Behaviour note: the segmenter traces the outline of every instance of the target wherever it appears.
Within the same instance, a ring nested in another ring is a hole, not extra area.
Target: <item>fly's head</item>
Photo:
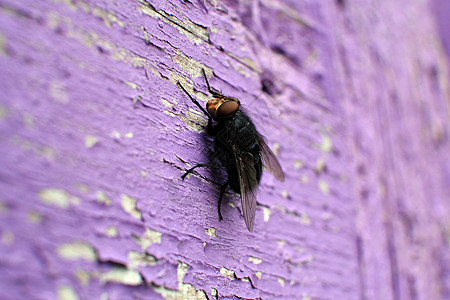
[[[218,120],[227,118],[232,116],[238,111],[240,106],[240,102],[237,98],[224,96],[219,94],[212,99],[208,101],[206,107],[208,112],[214,120]]]

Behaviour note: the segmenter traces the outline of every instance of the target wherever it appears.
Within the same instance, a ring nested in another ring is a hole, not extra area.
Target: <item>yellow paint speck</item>
[[[278,278],[277,280],[279,284],[283,287],[285,286],[285,280],[282,278]]]
[[[220,270],[220,274],[233,280],[235,279],[235,272],[231,270],[225,269],[227,268],[222,267]]]
[[[118,139],[122,138],[121,137],[120,131],[119,133],[117,130],[113,130],[112,134],[111,132],[111,137]]]
[[[146,177],[147,177],[147,172],[144,170],[140,170],[140,172],[141,176]]]
[[[71,202],[73,204],[78,204],[80,203],[80,199],[67,193],[66,191],[59,189],[50,188],[46,189],[40,190],[39,197],[43,203],[56,206],[63,208],[67,208]]]
[[[85,147],[90,148],[97,144],[99,141],[100,140],[96,137],[91,135],[87,135],[86,137],[85,135]]]
[[[216,229],[213,227],[209,228],[206,228],[205,231],[206,234],[212,237],[216,237]]]
[[[290,196],[289,195],[287,190],[283,190],[282,193],[283,198],[287,198],[286,199]]]
[[[58,292],[57,290],[59,300],[79,300],[79,298],[77,294],[74,289],[70,286],[66,285],[63,285],[58,287]]]
[[[260,279],[262,278],[262,272],[258,271],[256,271],[255,274],[256,277]]]
[[[249,256],[248,260],[254,264],[256,265],[262,263],[262,260],[256,257],[250,256]]]
[[[133,132],[127,132],[129,133],[125,133],[124,136],[124,137],[129,138],[133,138],[134,135]]]
[[[131,286],[136,286],[142,284],[142,279],[140,274],[136,271],[123,268],[116,268],[112,270],[101,275],[100,280],[101,283],[104,284],[108,282],[113,282]]]
[[[320,179],[318,183],[319,189],[324,193],[322,194],[328,195],[330,192],[328,184],[322,179]]]
[[[213,288],[211,288],[211,296],[216,297],[218,296],[218,292],[217,289]]]
[[[140,211],[136,206],[137,200],[125,194],[123,194],[121,195],[122,201],[122,208],[134,218],[141,220],[142,215]]]
[[[265,207],[263,207],[263,211],[264,221],[267,222],[268,222],[271,214],[271,210],[269,208]]]
[[[70,260],[74,260],[83,259],[87,261],[94,261],[97,259],[97,255],[94,249],[91,245],[84,242],[75,242],[63,244],[58,247],[57,252],[60,257],[64,259]]]

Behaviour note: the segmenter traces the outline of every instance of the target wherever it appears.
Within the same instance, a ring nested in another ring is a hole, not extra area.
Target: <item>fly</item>
[[[263,136],[259,134],[249,116],[240,109],[240,102],[237,98],[225,96],[220,92],[210,86],[204,70],[202,70],[209,92],[213,98],[207,102],[206,109],[201,106],[199,102],[190,95],[182,85],[178,82],[178,86],[186,93],[191,100],[208,118],[207,133],[214,137],[214,156],[218,158],[222,166],[226,169],[228,176],[227,181],[222,185],[218,205],[219,220],[223,220],[220,209],[223,195],[227,187],[230,186],[232,190],[240,194],[243,214],[247,228],[251,232],[253,231],[256,208],[256,195],[262,174],[263,165],[272,173],[277,180],[282,181],[285,179],[283,171],[276,157],[267,145]],[[183,179],[197,167],[204,167],[212,164],[198,164],[186,171],[182,178]],[[215,123],[213,126],[213,119]]]

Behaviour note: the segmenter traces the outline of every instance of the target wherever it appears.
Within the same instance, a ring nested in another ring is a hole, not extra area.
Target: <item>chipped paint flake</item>
[[[72,287],[67,285],[63,285],[58,287],[58,292],[57,290],[58,298],[60,300],[79,300],[80,298]]]
[[[44,189],[39,192],[39,197],[42,202],[48,205],[59,206],[57,207],[63,208],[67,208],[69,205],[71,203],[76,205],[80,203],[80,199],[78,197],[70,195],[70,194],[65,191],[61,189],[47,188],[49,189]]]
[[[178,290],[173,290],[166,288],[163,286],[159,287],[155,287],[154,290],[160,294],[166,299],[180,300],[181,299],[203,300],[207,300],[208,298],[206,294],[203,290],[198,290],[190,284],[184,283],[183,280],[189,266],[185,263],[179,262],[177,270],[178,284]]]
[[[96,196],[97,202],[102,204],[109,205],[111,204],[111,199],[107,196],[105,192],[101,191],[97,191]]]
[[[116,226],[108,226],[110,227],[106,228],[105,233],[108,237],[117,237],[118,235],[118,230]]]
[[[285,280],[282,278],[277,278],[278,283],[283,287],[285,286]]]
[[[304,163],[303,162],[299,160],[295,160],[294,162],[294,166],[295,170],[298,170],[304,167]]]
[[[122,203],[121,201],[122,207],[122,208],[134,218],[140,220],[142,216],[141,212],[136,206],[137,200],[125,194],[123,194],[121,195]]]
[[[306,213],[301,213],[300,216],[300,223],[306,226],[310,226],[311,225],[311,221],[309,217]]]
[[[256,277],[260,279],[262,278],[262,272],[258,271],[256,271],[255,274]]]
[[[134,136],[133,132],[128,132],[124,134],[124,137],[127,138],[133,138]]]
[[[328,153],[332,151],[333,147],[332,141],[329,135],[322,133],[322,140],[320,146],[320,150],[324,153]]]
[[[96,137],[91,135],[87,135],[86,137],[85,135],[85,147],[90,148],[91,148],[99,142],[99,139]]]
[[[330,191],[328,184],[322,179],[320,179],[318,183],[318,186],[320,190],[321,190],[323,194],[328,195],[329,195]]]
[[[269,208],[265,207],[263,207],[263,211],[264,221],[267,222],[268,222],[271,214],[271,210]]]
[[[69,102],[69,97],[67,93],[66,89],[63,83],[59,81],[54,80],[49,83],[49,93],[50,95],[54,101],[60,103],[65,104]]]
[[[216,237],[216,229],[213,227],[209,228],[207,228],[205,229],[205,233],[211,237]]]
[[[317,172],[321,173],[325,170],[326,166],[325,161],[323,158],[319,158],[316,163],[316,167],[315,168]]]
[[[254,264],[256,265],[262,263],[262,260],[256,257],[250,256],[249,256],[248,260]]]
[[[141,276],[137,271],[124,268],[114,268],[114,269],[101,275],[100,280],[101,283],[104,284],[108,282],[113,282],[131,286],[137,286],[143,283],[142,277]]]
[[[273,144],[272,150],[275,155],[279,155],[280,144],[276,142]]]
[[[286,199],[289,197],[288,191],[286,190],[282,190],[282,197]]]
[[[72,243],[68,243],[60,245],[57,250],[58,255],[62,258],[68,260],[74,260],[83,259],[87,261],[93,261],[97,260],[97,256],[96,252],[93,247],[89,244],[84,242],[74,242]]]
[[[236,279],[235,278],[235,272],[231,270],[227,269],[224,267],[223,266],[220,270],[220,274],[231,279],[232,280]]]
[[[141,246],[142,250],[145,251],[148,247],[154,243],[161,243],[161,238],[162,234],[160,232],[153,230],[149,228],[146,228],[144,235],[142,237],[136,236],[135,235],[135,240],[137,244]]]
[[[141,253],[133,251],[128,252],[129,267],[132,268],[140,267],[153,266],[157,264],[157,258],[151,255],[145,253]]]

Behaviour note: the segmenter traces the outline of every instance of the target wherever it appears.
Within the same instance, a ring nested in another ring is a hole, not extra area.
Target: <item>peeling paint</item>
[[[248,260],[254,264],[257,265],[263,262],[262,261],[262,260],[256,257],[250,256],[249,256]]]
[[[58,292],[57,290],[59,300],[78,300],[80,299],[78,295],[72,287],[67,285],[63,285],[58,287]]]
[[[123,209],[134,218],[140,220],[142,217],[141,211],[136,207],[137,201],[136,199],[129,196],[125,194],[122,194],[121,197],[122,201],[121,204]]]
[[[99,139],[96,137],[91,135],[87,135],[86,137],[85,135],[85,147],[90,148],[91,148],[99,142]]]
[[[128,258],[130,263],[129,266],[131,268],[141,267],[152,266],[156,265],[158,260],[153,256],[148,254],[135,252],[136,251],[132,251],[128,252]]]
[[[220,274],[231,279],[232,280],[236,279],[235,278],[235,272],[231,270],[229,270],[224,267],[223,266],[220,270]]]
[[[205,229],[205,233],[211,237],[216,237],[216,229],[213,227],[209,228],[207,228]]]
[[[178,285],[178,290],[173,290],[163,287],[156,286],[154,289],[157,293],[161,294],[165,299],[178,300],[184,299],[201,300],[207,300],[208,298],[206,292],[202,290],[198,290],[190,284],[184,283],[183,280],[189,266],[183,262],[179,262],[177,269]]]
[[[142,237],[136,236],[134,237],[137,244],[141,246],[143,251],[147,250],[148,247],[154,243],[161,243],[161,238],[162,234],[149,228],[146,228],[144,235]]]
[[[258,271],[256,271],[255,274],[256,277],[260,279],[262,278],[262,272]]]
[[[116,226],[110,226],[106,228],[105,233],[108,237],[117,237],[118,235],[118,230]]]
[[[107,205],[111,205],[111,199],[107,196],[105,192],[101,191],[97,191],[96,196],[97,202],[103,204]]]
[[[134,286],[141,285],[143,282],[141,275],[136,271],[127,269],[125,268],[114,268],[114,269],[108,272],[104,273],[100,276],[100,280],[101,284],[104,284],[108,282],[112,282],[119,283],[125,285]]]
[[[74,242],[72,243],[68,243],[60,245],[57,249],[57,252],[60,257],[67,260],[74,260],[83,259],[87,261],[91,261],[92,262],[97,260],[97,255],[95,251],[91,245],[84,242]]]
[[[282,278],[277,278],[278,283],[283,287],[285,286],[285,280]]]
[[[39,192],[39,197],[43,203],[50,205],[57,206],[61,208],[66,208],[70,205],[68,204],[73,204],[77,205],[80,203],[80,199],[78,197],[71,195],[65,191],[61,189],[47,188],[48,189],[44,189]]]

